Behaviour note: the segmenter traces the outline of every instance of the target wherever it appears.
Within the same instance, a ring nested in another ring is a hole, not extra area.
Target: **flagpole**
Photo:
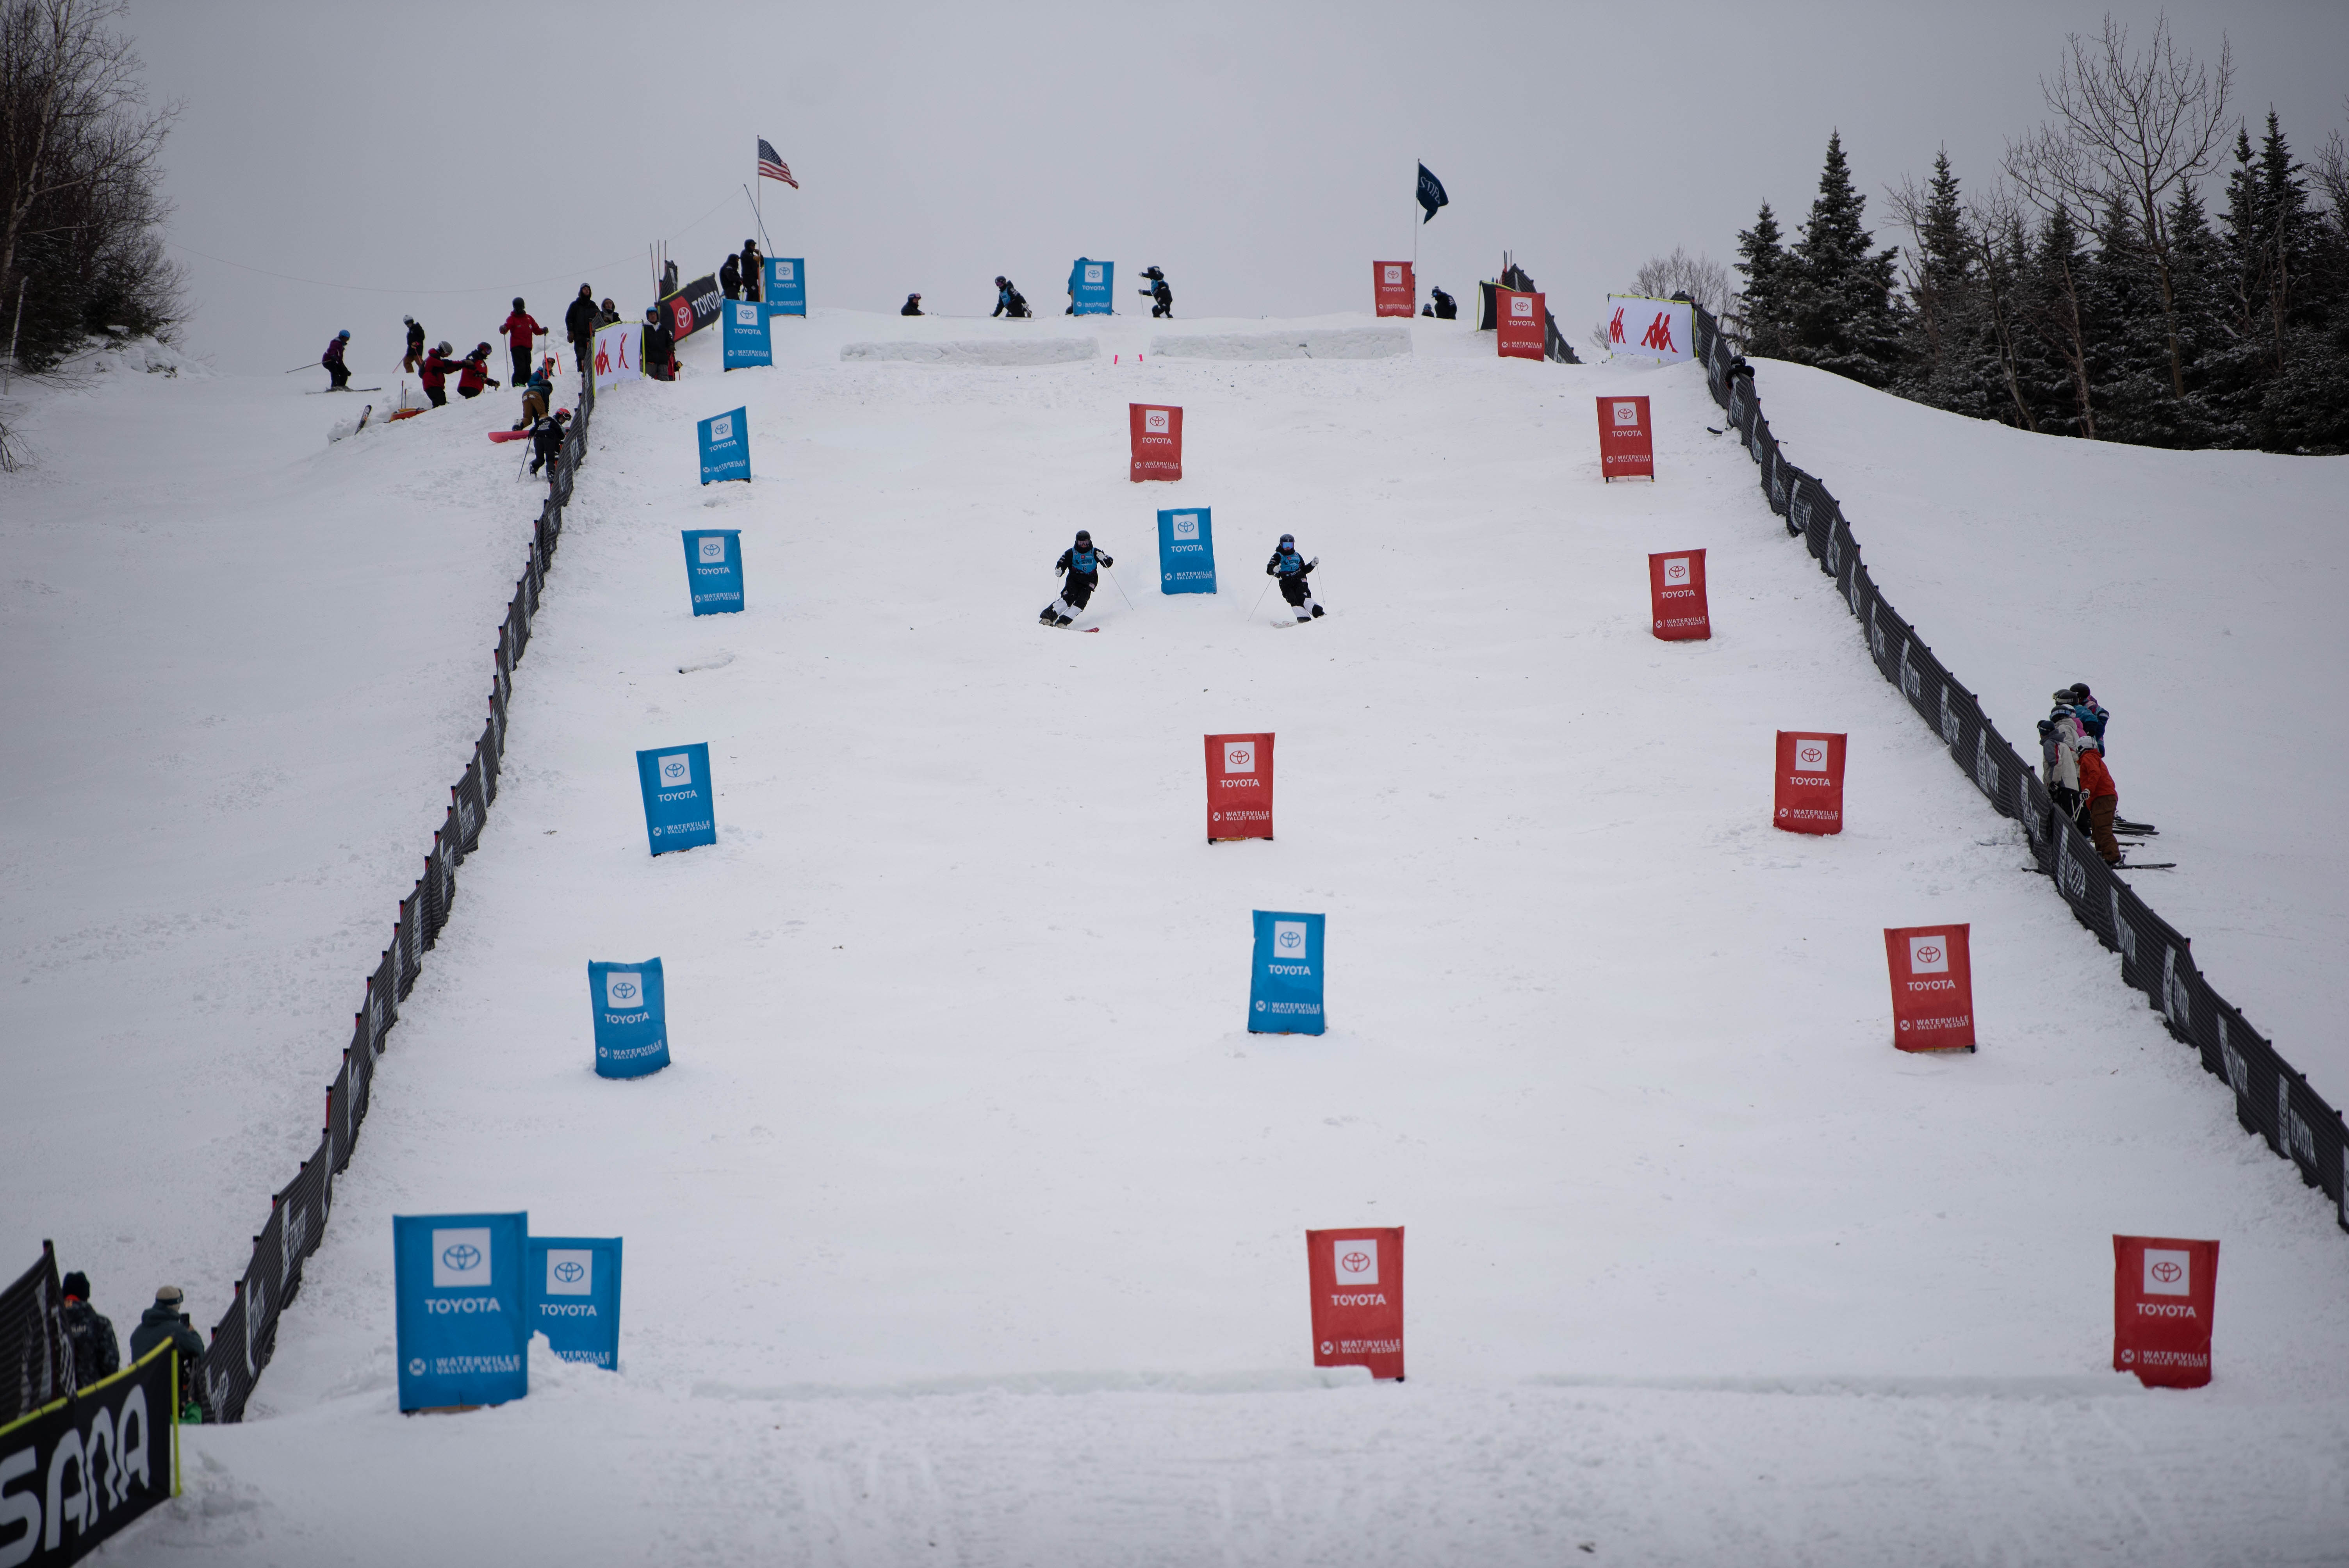
[[[1422,225],[1416,216],[1419,210],[1417,196],[1417,167],[1421,160],[1416,159],[1413,183],[1414,217],[1413,221],[1414,290],[1416,294],[1419,259],[1419,230]]]

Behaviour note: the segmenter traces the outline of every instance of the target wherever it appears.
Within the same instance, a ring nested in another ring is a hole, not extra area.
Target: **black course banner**
[[[662,298],[658,304],[668,315],[671,331],[678,341],[717,319],[724,299],[715,275],[706,275],[685,284],[676,294]]]
[[[0,1429],[0,1563],[45,1568],[76,1562],[120,1528],[177,1491],[177,1422],[175,1352],[167,1343],[131,1367]]]

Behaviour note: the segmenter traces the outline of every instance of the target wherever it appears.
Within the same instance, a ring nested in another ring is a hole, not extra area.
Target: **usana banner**
[[[179,1493],[178,1420],[181,1367],[176,1349],[168,1343],[155,1346],[140,1361],[84,1388],[52,1401],[0,1429],[0,1564],[61,1565],[78,1561],[140,1514]]]

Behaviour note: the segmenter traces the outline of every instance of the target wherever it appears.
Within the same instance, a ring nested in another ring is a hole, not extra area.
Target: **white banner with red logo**
[[[1609,294],[1604,319],[1610,350],[1616,356],[1640,356],[1671,363],[1693,357],[1692,306],[1687,302]]]
[[[1547,314],[1543,294],[1495,289],[1495,303],[1498,356],[1541,359],[1545,358]]]
[[[1639,477],[1654,480],[1650,400],[1646,396],[1598,397],[1597,405],[1603,480]]]
[[[1779,731],[1776,736],[1775,779],[1773,824],[1787,831],[1816,834],[1834,834],[1841,832],[1847,736],[1818,731],[1794,732]]]
[[[2115,1235],[2115,1301],[2114,1369],[2135,1374],[2147,1387],[2197,1387],[2211,1382],[2212,1326],[2219,1242]]]
[[[1414,263],[1405,262],[1373,262],[1375,314],[1379,316],[1413,316],[1416,308]]]
[[[1130,478],[1137,483],[1146,480],[1180,480],[1182,476],[1183,409],[1176,407],[1130,404]]]
[[[593,344],[595,376],[599,387],[641,377],[642,323],[619,323],[597,330]]]
[[[1906,1051],[1973,1050],[1977,1043],[1971,1008],[1969,924],[1960,923],[1924,927],[1887,929],[1884,933],[1892,992],[1896,1046]]]
[[[1274,734],[1267,733],[1206,736],[1205,739],[1209,841],[1250,838],[1273,839]]]
[[[1363,1366],[1377,1378],[1403,1378],[1403,1229],[1399,1226],[1307,1232],[1315,1367]]]

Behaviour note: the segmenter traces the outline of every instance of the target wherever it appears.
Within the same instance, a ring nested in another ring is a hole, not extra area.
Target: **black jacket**
[[[1288,575],[1302,578],[1313,569],[1312,564],[1305,560],[1300,553],[1292,555],[1297,563],[1294,568],[1286,573],[1282,571],[1284,556],[1277,548],[1267,567],[1267,574],[1276,576]]]
[[[644,336],[643,356],[646,366],[667,367],[674,350],[674,335],[665,312],[654,320],[647,323]]]
[[[901,310],[901,316],[920,316],[925,314],[920,308],[918,303],[910,297]]]
[[[68,1299],[62,1308],[63,1327],[73,1346],[77,1387],[87,1387],[119,1368],[119,1346],[112,1323],[82,1299]]]
[[[1073,546],[1063,552],[1055,566],[1056,574],[1071,573],[1075,566],[1075,551]],[[1092,552],[1100,567],[1111,567],[1114,565],[1113,558],[1107,553],[1097,549]],[[1097,582],[1098,572],[1077,572],[1075,575]]]
[[[564,319],[567,336],[575,343],[592,337],[600,308],[593,299],[583,296],[574,299],[566,312]]]
[[[567,428],[565,424],[549,416],[541,418],[533,425],[531,437],[536,456],[543,461],[552,462],[558,457]]]
[[[739,256],[733,253],[728,253],[718,273],[720,289],[730,297],[740,291],[741,281],[741,273]]]
[[[183,1361],[191,1363],[202,1357],[205,1348],[202,1336],[188,1324],[183,1315],[158,1302],[150,1306],[142,1315],[140,1325],[131,1334],[129,1346],[131,1359],[135,1362],[157,1346],[167,1341],[176,1343]]]

